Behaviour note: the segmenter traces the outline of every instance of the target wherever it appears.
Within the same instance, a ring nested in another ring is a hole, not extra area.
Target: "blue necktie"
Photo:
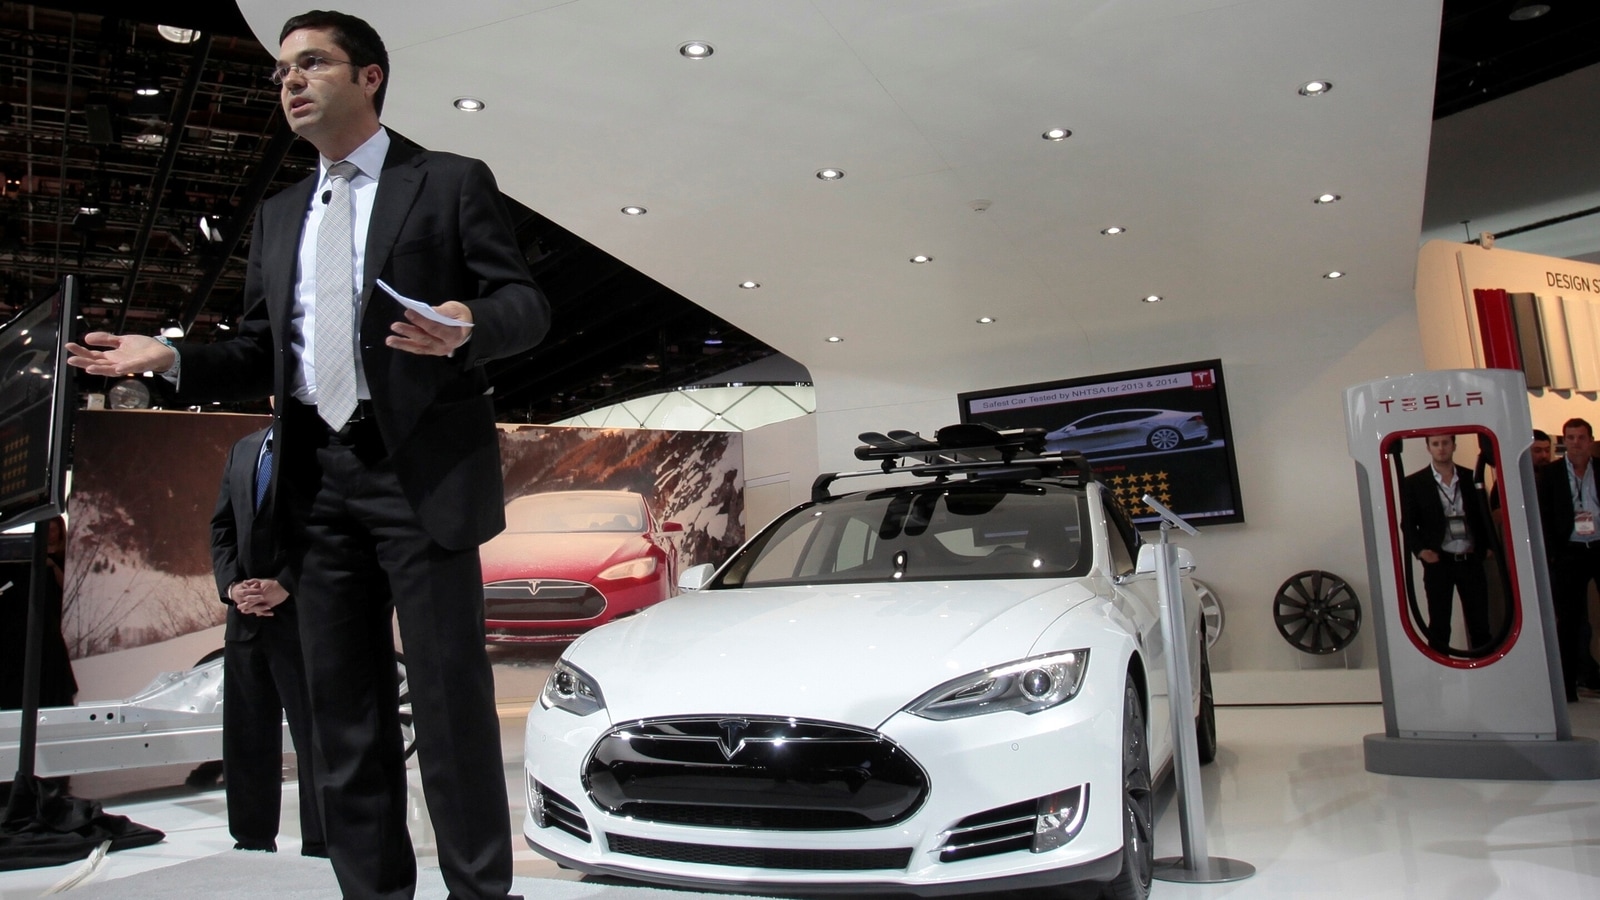
[[[256,475],[255,494],[255,509],[259,510],[266,496],[270,482],[272,470],[272,449],[270,436],[264,444],[263,451],[260,458]]]

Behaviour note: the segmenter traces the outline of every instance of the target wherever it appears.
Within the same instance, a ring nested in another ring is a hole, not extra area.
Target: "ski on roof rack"
[[[963,423],[939,428],[932,440],[910,431],[866,432],[858,435],[862,443],[853,453],[859,460],[880,462],[878,469],[820,474],[812,486],[812,501],[828,500],[830,484],[841,478],[897,473],[944,480],[955,474],[966,474],[970,480],[1017,480],[1048,477],[1074,479],[1079,485],[1095,479],[1086,459],[1077,452],[1044,453],[1046,431],[1040,428],[998,429],[982,423]]]

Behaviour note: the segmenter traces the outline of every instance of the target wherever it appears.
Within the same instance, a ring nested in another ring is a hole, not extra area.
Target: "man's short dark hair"
[[[1578,427],[1584,428],[1592,440],[1594,433],[1592,425],[1584,419],[1575,417],[1567,420],[1562,427],[1563,433],[1570,429]]]
[[[1551,442],[1552,440],[1551,436],[1542,430],[1538,429],[1533,429],[1533,442]]]
[[[381,114],[390,74],[389,58],[381,37],[369,23],[355,16],[335,11],[314,10],[291,18],[285,23],[280,33],[280,44],[293,32],[304,29],[329,30],[336,45],[347,55],[352,66],[352,81],[359,81],[359,70],[369,65],[378,65],[384,75],[374,97],[375,112]]]

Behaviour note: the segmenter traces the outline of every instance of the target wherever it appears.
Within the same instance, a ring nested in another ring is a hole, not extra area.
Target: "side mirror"
[[[661,532],[683,532],[685,529],[682,523],[669,521],[661,524]]]
[[[680,573],[677,586],[680,591],[690,592],[699,590],[709,582],[716,569],[714,565],[707,563],[702,563],[689,568]]]
[[[1157,547],[1153,544],[1143,544],[1140,548],[1135,570],[1136,575],[1154,574],[1156,570],[1156,557]],[[1186,574],[1192,573],[1197,567],[1191,552],[1187,548],[1179,546],[1176,552],[1176,559],[1178,567],[1181,573]]]

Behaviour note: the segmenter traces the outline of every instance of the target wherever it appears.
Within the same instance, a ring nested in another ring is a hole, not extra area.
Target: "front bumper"
[[[1122,722],[1120,694],[1096,689],[1092,680],[1077,699],[1033,716],[1010,712],[939,722],[899,713],[877,731],[907,751],[927,773],[929,790],[919,809],[888,827],[817,831],[713,827],[640,820],[610,814],[592,799],[581,778],[590,749],[613,725],[603,712],[585,718],[535,705],[527,722],[525,775],[529,804],[523,832],[532,849],[576,870],[682,887],[805,892],[905,892],[931,896],[1111,879],[1120,870],[1122,843],[1120,748]],[[1071,837],[1056,848],[1034,853],[1028,841],[1034,822],[1015,823],[1024,832],[992,852],[952,853],[950,849],[972,839],[972,822],[1009,805],[1031,810],[1033,800],[1081,788],[1086,808]],[[557,817],[540,815],[541,803],[551,794],[564,806]]]

